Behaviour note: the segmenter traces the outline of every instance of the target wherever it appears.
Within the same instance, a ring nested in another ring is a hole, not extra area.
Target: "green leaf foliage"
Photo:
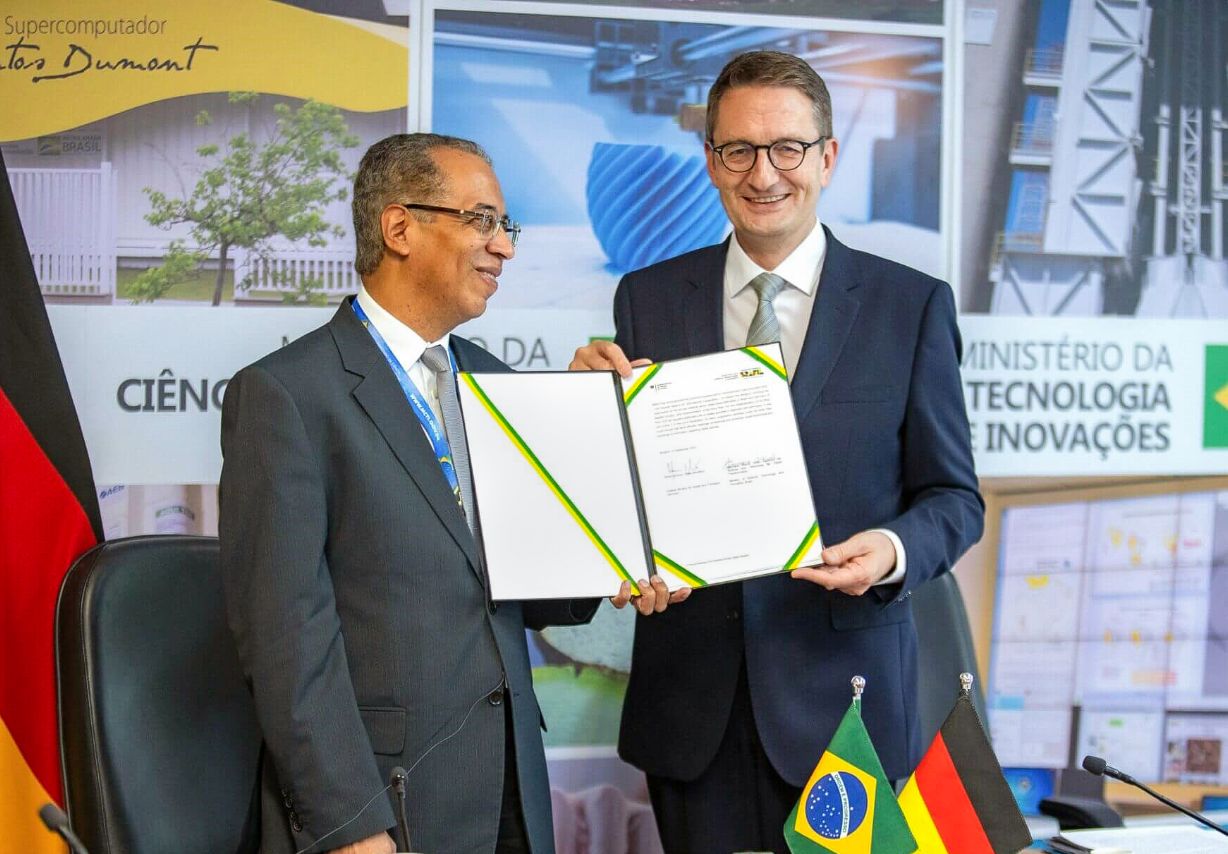
[[[274,241],[325,247],[328,236],[345,233],[325,220],[325,211],[330,202],[346,200],[350,178],[340,152],[358,145],[359,139],[351,133],[339,109],[307,100],[296,107],[282,102],[273,105],[274,122],[265,134],[239,133],[222,144],[207,144],[196,149],[204,166],[192,190],[177,198],[151,188],[144,189],[151,205],[145,220],[164,229],[187,223],[196,252],[169,256],[163,266],[139,276],[141,299],[149,302],[166,292],[175,277],[183,278],[187,257],[219,256],[221,260],[213,304],[220,302],[225,263],[236,247],[261,256],[270,252]],[[250,104],[258,98],[254,93],[230,93],[231,104]],[[291,301],[306,301],[305,283],[298,282]],[[204,110],[197,116],[197,124],[207,125],[213,120]]]

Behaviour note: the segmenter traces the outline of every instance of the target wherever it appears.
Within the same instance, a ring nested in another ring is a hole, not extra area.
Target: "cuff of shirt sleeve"
[[[875,584],[874,586],[888,585],[902,582],[905,576],[906,566],[906,554],[902,541],[893,531],[883,528],[877,528],[870,531],[881,533],[888,537],[894,548],[896,558],[895,567],[889,574]]]

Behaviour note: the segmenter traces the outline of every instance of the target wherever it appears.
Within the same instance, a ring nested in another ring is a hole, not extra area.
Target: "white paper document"
[[[786,375],[777,344],[659,363],[639,369],[626,381],[608,372],[461,374],[459,384],[486,570],[494,599],[570,598],[614,595],[620,583],[659,574],[670,588],[703,586],[817,564],[822,545]]]
[[[1196,825],[1183,827],[1170,826],[1139,828],[1128,827],[1109,829],[1066,831],[1050,843],[1056,850],[1082,854],[1170,854],[1228,854],[1228,838]]]

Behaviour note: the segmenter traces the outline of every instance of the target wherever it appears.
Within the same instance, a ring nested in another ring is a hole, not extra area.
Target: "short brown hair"
[[[830,96],[825,83],[808,63],[793,55],[777,51],[754,51],[738,55],[726,64],[709,90],[705,129],[707,140],[712,144],[720,99],[732,88],[747,86],[772,86],[793,88],[799,91],[811,101],[820,136],[828,137],[832,136],[832,113]]]
[[[356,251],[354,265],[359,275],[369,275],[375,271],[383,257],[384,246],[381,221],[382,214],[387,205],[404,202],[435,203],[446,193],[447,183],[432,154],[436,148],[449,148],[477,156],[488,164],[492,162],[480,145],[467,139],[431,133],[394,134],[372,145],[362,158],[354,182],[352,209]]]

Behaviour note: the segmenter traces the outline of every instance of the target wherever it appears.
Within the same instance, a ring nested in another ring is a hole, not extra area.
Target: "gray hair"
[[[706,138],[712,144],[720,99],[732,88],[747,86],[772,86],[797,89],[810,100],[820,136],[828,137],[832,136],[832,113],[830,96],[825,83],[808,63],[793,55],[777,51],[754,51],[738,55],[726,64],[709,90],[706,119]]]
[[[479,157],[489,165],[492,160],[477,143],[461,138],[431,133],[393,134],[372,145],[362,157],[354,182],[352,209],[356,249],[354,267],[360,275],[369,275],[377,269],[383,257],[384,245],[381,220],[383,211],[391,204],[411,202],[429,204],[437,202],[447,191],[446,177],[435,162],[433,151],[439,148],[449,148]]]

